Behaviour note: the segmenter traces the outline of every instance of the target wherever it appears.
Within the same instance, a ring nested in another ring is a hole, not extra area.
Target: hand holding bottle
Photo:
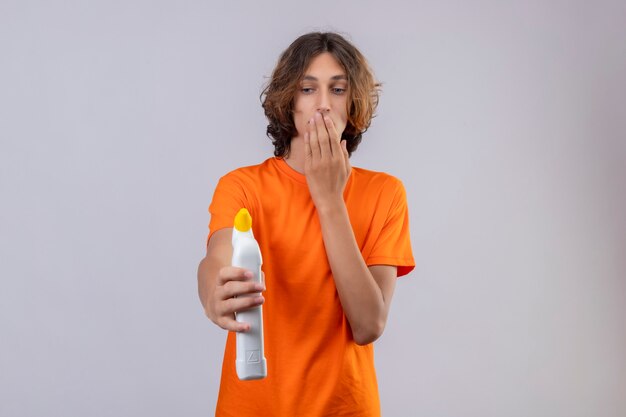
[[[213,308],[210,317],[213,322],[220,327],[226,330],[237,332],[247,332],[250,328],[249,323],[240,323],[235,320],[235,312],[243,311],[263,304],[264,298],[259,293],[265,290],[264,284],[258,283],[252,281],[253,276],[252,272],[242,268],[230,266],[226,266],[219,270],[217,279],[216,288],[213,294],[213,299],[209,305]],[[258,294],[257,296],[247,297],[241,297],[244,295],[253,295]]]

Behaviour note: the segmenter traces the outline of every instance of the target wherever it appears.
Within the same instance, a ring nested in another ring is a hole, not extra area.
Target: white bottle
[[[261,379],[267,377],[267,367],[264,355],[264,344],[262,310],[262,305],[236,313],[236,321],[250,324],[250,329],[246,332],[237,332],[236,339],[237,356],[236,361],[236,371],[240,380],[246,380]],[[252,219],[247,209],[241,208],[235,218],[232,239],[233,251],[232,266],[244,268],[254,273],[252,280],[261,284],[261,271],[262,259],[259,246],[253,235],[252,228]],[[246,297],[258,296],[260,293],[241,296]]]

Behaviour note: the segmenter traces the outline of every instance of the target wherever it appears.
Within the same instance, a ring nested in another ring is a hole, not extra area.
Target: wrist
[[[346,209],[345,203],[342,198],[336,198],[317,203],[316,205],[316,209],[320,216],[330,216],[343,213]]]

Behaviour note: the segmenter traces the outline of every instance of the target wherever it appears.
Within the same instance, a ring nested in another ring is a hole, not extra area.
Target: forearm
[[[381,290],[364,261],[353,232],[346,206],[343,200],[338,200],[334,203],[329,204],[322,208],[318,208],[318,215],[320,220],[325,248],[343,310],[350,324],[355,341],[360,344],[370,343],[378,338],[382,332],[386,321],[386,314],[385,301]]]

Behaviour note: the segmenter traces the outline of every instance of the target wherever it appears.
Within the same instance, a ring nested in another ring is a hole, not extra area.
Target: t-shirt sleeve
[[[397,266],[397,276],[399,277],[407,274],[413,270],[415,266],[410,239],[409,216],[405,189],[402,183],[399,179],[394,178],[391,202],[389,206],[389,210],[381,230],[366,261],[367,265],[385,264]]]
[[[241,182],[232,174],[228,174],[220,178],[216,187],[210,204],[208,210],[210,214],[209,231],[206,243],[208,246],[208,242],[214,232],[220,229],[228,227],[233,227],[235,216],[240,209],[245,207],[249,209],[245,190]]]

